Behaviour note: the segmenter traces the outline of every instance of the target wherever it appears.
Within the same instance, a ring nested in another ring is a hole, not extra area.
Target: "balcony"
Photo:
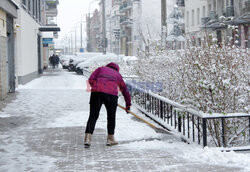
[[[47,17],[46,20],[46,26],[57,26],[57,18],[55,17]]]
[[[59,3],[59,1],[57,0],[46,0],[46,4],[54,4],[58,5]]]
[[[46,16],[49,17],[56,17],[58,13],[57,6],[59,4],[58,0],[46,0]]]
[[[120,24],[123,25],[131,26],[133,24],[133,20],[129,18],[125,17],[121,17],[120,20]]]
[[[122,4],[122,0],[114,0],[113,5],[113,6],[117,5],[121,5]]]
[[[49,8],[57,8],[57,6],[59,3],[59,1],[57,0],[46,0],[46,5],[47,5],[46,9]]]
[[[121,30],[120,37],[122,38],[123,37],[127,37],[128,35],[126,30]]]
[[[120,9],[119,7],[120,12],[125,12],[130,9],[132,9],[133,5],[132,1],[127,1],[123,2],[123,3],[120,7]]]
[[[227,7],[226,8],[226,17],[230,17],[234,16],[234,7],[233,6],[229,6]]]
[[[98,30],[100,27],[100,25],[94,25],[93,28],[94,29]]]
[[[218,14],[217,16],[216,11],[210,11],[210,19],[213,20],[217,20],[218,18]]]
[[[53,8],[51,9],[46,9],[46,17],[56,17],[58,15],[58,11],[57,8]]]
[[[177,3],[178,6],[180,7],[184,7],[185,5],[185,4],[184,0],[178,0]]]
[[[204,25],[209,22],[210,18],[208,17],[204,17],[202,18],[201,19],[201,24]]]
[[[245,1],[245,7],[243,12],[245,13],[250,11],[250,0],[246,0],[248,1]]]

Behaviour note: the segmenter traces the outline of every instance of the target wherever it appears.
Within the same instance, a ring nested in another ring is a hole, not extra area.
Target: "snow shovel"
[[[147,124],[152,128],[155,130],[157,131],[155,132],[169,134],[171,133],[166,130],[161,128],[159,128],[145,120],[137,115],[133,112],[129,110],[128,109],[128,113],[132,114],[134,116],[138,119]],[[126,111],[126,108],[122,106],[119,104],[118,103],[118,107],[119,107],[124,110]]]

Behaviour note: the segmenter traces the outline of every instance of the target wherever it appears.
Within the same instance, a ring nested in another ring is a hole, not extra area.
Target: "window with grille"
[[[27,4],[26,5],[26,0],[22,0],[22,4],[26,6]]]
[[[28,11],[31,12],[31,0],[27,0]]]
[[[194,10],[192,10],[192,26],[194,26]]]
[[[197,12],[197,25],[201,24],[200,23],[200,9],[198,7]]]

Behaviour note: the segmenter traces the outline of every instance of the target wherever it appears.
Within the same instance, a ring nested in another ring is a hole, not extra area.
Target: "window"
[[[216,11],[216,0],[213,0],[213,11]]]
[[[37,20],[38,18],[38,2],[39,1],[35,0],[35,8],[36,14],[35,15]]]
[[[187,17],[186,22],[186,26],[189,27],[189,11],[187,11]]]
[[[38,20],[41,21],[41,0],[38,0]]]
[[[206,7],[204,5],[203,8],[202,17],[205,17],[206,15]]]
[[[28,4],[27,4],[29,12],[31,12],[31,0],[28,0]]]
[[[192,10],[192,26],[194,26],[194,10]]]
[[[33,13],[32,13],[34,17],[36,14],[36,2],[35,4],[36,0],[32,0],[33,4],[32,10],[33,8]]]
[[[208,16],[212,10],[212,6],[213,5],[209,4],[209,7]]]
[[[197,25],[201,24],[200,23],[200,9],[198,7],[197,12]]]
[[[26,6],[27,4],[26,5],[26,0],[22,0],[22,4]]]

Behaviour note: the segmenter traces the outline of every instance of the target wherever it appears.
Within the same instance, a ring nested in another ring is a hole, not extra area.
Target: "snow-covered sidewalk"
[[[187,145],[171,135],[157,133],[151,128],[118,108],[117,115],[116,133],[115,136],[117,141],[122,143],[116,146],[110,147],[105,146],[106,138],[106,112],[103,105],[93,138],[91,149],[85,149],[83,145],[83,140],[85,127],[89,111],[89,97],[90,93],[86,91],[86,78],[57,68],[56,70],[47,72],[41,77],[29,83],[18,88],[16,99],[11,102],[5,108],[0,111],[0,171],[20,172],[21,171],[52,171],[146,171],[249,171],[250,154],[232,153],[221,152],[217,149],[206,148],[204,149],[196,145]],[[123,103],[123,98],[121,97],[119,102]]]

